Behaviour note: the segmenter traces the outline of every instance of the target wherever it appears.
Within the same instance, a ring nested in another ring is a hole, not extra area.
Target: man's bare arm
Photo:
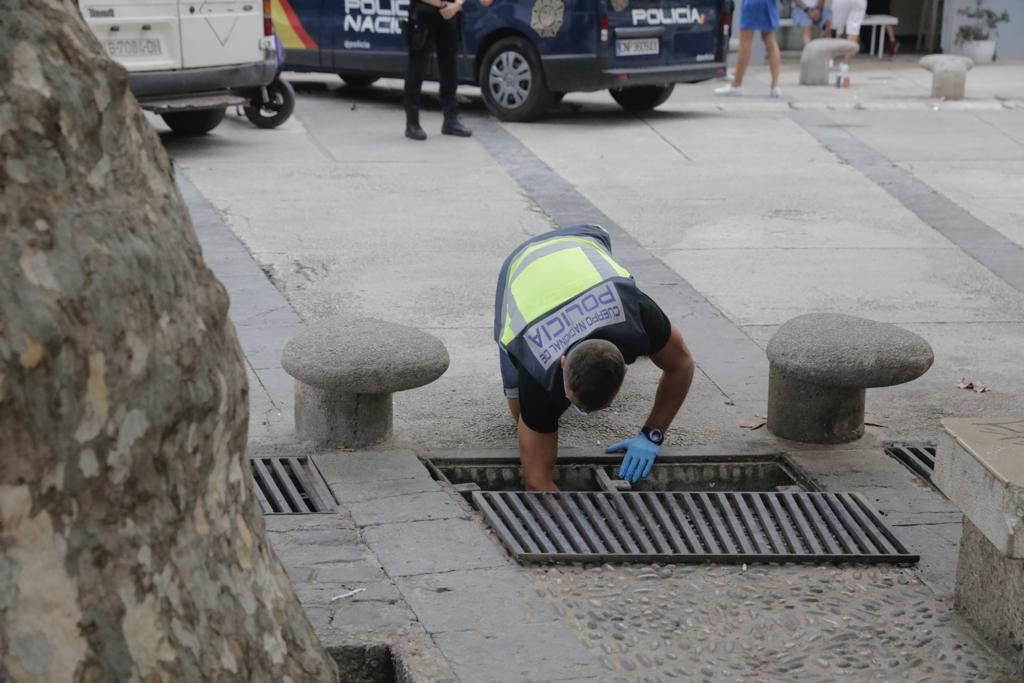
[[[654,404],[645,425],[666,431],[683,403],[689,391],[695,369],[695,363],[684,341],[680,331],[676,326],[672,325],[670,337],[664,347],[650,358],[663,372],[657,388]]]
[[[553,468],[557,458],[558,440],[558,433],[545,433],[537,432],[528,427],[520,416],[518,424],[518,439],[522,469],[527,490],[538,491],[553,491],[558,490],[552,479]]]

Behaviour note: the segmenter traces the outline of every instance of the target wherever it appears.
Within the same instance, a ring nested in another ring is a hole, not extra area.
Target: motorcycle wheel
[[[272,129],[282,124],[292,115],[295,105],[295,94],[291,85],[277,77],[267,87],[268,100],[257,107],[244,107],[244,113],[247,119],[257,127],[265,129]]]

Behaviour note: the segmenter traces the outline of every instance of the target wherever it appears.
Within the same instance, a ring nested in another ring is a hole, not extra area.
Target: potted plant
[[[960,26],[957,32],[955,42],[960,49],[961,54],[971,58],[976,64],[991,63],[995,57],[996,41],[991,38],[991,34],[998,35],[997,27],[999,23],[1008,22],[1010,18],[1007,10],[999,13],[984,7],[984,0],[976,0],[973,8],[960,8],[957,13],[972,21]]]

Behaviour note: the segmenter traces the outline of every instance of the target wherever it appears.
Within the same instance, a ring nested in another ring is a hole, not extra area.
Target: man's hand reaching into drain
[[[645,478],[650,474],[664,437],[664,430],[668,428],[686,397],[694,373],[695,365],[678,329],[673,324],[669,339],[661,350],[650,356],[653,363],[663,371],[656,394],[654,404],[642,430],[636,436],[608,447],[605,453],[626,452],[619,470],[619,477],[633,483]]]
[[[612,445],[606,448],[606,453],[626,452],[619,469],[619,477],[633,483],[645,478],[650,474],[655,460],[660,450],[660,446],[649,438],[645,433],[642,432],[631,438]]]

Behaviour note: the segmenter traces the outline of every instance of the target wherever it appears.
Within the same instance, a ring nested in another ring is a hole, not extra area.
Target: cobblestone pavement
[[[952,605],[938,601],[909,569],[888,566],[847,568],[794,566],[727,567],[676,565],[538,567],[529,571],[538,594],[548,601],[599,658],[607,683],[681,680],[714,682],[797,681],[856,681],[943,682],[986,681],[1009,683],[1020,680],[975,635],[971,627],[952,611]]]

